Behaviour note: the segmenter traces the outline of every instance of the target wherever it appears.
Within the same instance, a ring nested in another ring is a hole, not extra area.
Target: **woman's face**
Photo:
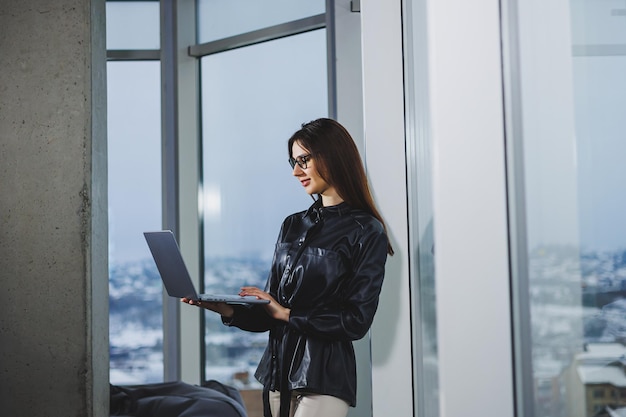
[[[319,194],[323,197],[332,197],[337,195],[335,189],[326,182],[319,174],[316,168],[315,161],[315,157],[311,155],[309,151],[301,147],[299,143],[295,141],[292,146],[291,156],[298,161],[301,157],[305,157],[306,161],[306,168],[302,168],[298,163],[295,164],[293,170],[293,174],[300,182],[308,194]]]

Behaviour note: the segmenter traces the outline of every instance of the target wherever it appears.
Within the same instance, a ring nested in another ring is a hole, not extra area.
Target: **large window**
[[[163,380],[162,323],[162,284],[143,237],[143,231],[161,229],[161,194],[160,67],[158,62],[109,62],[107,66],[108,88],[108,148],[109,196],[110,346],[110,383],[143,383]]]
[[[290,213],[307,209],[312,200],[292,177],[292,171],[288,163],[287,140],[304,122],[328,115],[326,63],[326,32],[322,29],[204,57],[201,61],[202,93],[203,205],[205,264],[204,285],[210,291],[237,293],[242,285],[254,285],[263,288],[269,272],[275,242],[282,219]],[[214,313],[206,313],[206,379],[216,379],[240,387],[258,387],[253,374],[267,342],[267,334],[255,334],[225,327]]]
[[[528,323],[518,316],[520,346],[518,374],[524,375],[525,392],[520,400],[526,415],[541,417],[613,416],[626,414],[626,400],[610,393],[621,392],[626,386],[624,359],[626,352],[626,223],[623,218],[626,211],[626,194],[623,190],[626,119],[626,9],[623,1],[560,0],[552,3],[516,1],[519,49],[519,94],[513,98],[517,129],[509,132],[524,144],[518,150],[514,161],[524,168],[517,171],[516,188],[523,184],[524,199],[516,201],[517,209],[525,213],[525,224],[519,236],[525,244],[518,253],[524,254],[520,270],[516,271],[520,279],[515,297],[529,314]]]
[[[172,78],[167,45],[163,49],[164,63],[159,62],[159,2],[111,2],[107,2],[109,135],[110,289],[111,382],[115,384],[158,382],[165,378],[182,374],[178,357],[172,357],[181,327],[178,304],[163,304],[162,284],[141,232],[185,222],[174,208],[185,204],[169,200],[180,197],[171,184],[186,190],[201,190],[199,209],[203,280],[199,291],[236,292],[243,283],[264,287],[281,221],[290,213],[306,209],[313,201],[292,177],[287,158],[287,139],[302,123],[328,115],[327,38],[324,24],[325,1],[264,3],[261,10],[256,2],[238,2],[236,10],[231,7],[235,2],[196,2],[198,9],[192,14],[188,5],[178,4],[179,15],[197,17],[198,39],[184,59],[187,71],[197,61],[201,76]],[[205,349],[199,357],[204,358],[203,376],[243,388],[259,388],[252,375],[267,341],[267,335],[243,332],[223,326],[217,315],[207,313],[202,321]],[[181,174],[184,170],[169,152],[181,151],[182,145],[196,141],[194,134],[167,129],[178,123],[199,125],[202,163],[200,178]],[[182,109],[189,103],[180,97],[199,92],[201,115]],[[228,37],[263,28],[258,39],[249,34],[229,45]],[[185,92],[160,99],[162,84]],[[195,240],[195,231],[187,232],[180,240]],[[177,111],[187,111],[184,123]],[[196,269],[191,254],[188,268]],[[173,29],[166,23],[161,32]]]
[[[160,65],[158,61],[129,61],[108,61],[107,68],[108,172],[109,252],[109,272],[110,380],[111,384],[137,384],[163,381],[162,283],[143,237],[143,231],[161,229],[161,154]],[[107,47],[110,55],[112,50],[159,49],[159,2],[107,2]]]

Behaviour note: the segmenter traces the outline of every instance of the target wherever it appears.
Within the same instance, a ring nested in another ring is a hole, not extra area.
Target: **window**
[[[110,379],[113,384],[143,383],[163,381],[162,322],[162,286],[161,281],[142,234],[145,230],[159,230],[161,226],[161,198],[160,67],[159,62],[108,62],[107,67],[108,89],[108,140],[109,228],[110,372]]]
[[[623,115],[626,99],[626,10],[622,1],[593,1],[575,0],[570,2],[544,3],[516,2],[519,57],[519,96],[513,98],[518,113],[512,112],[519,129],[508,132],[524,144],[514,161],[524,166],[514,180],[524,184],[524,200],[517,200],[517,208],[525,212],[525,246],[524,267],[517,272],[522,278],[514,296],[529,308],[528,334],[518,328],[518,336],[529,341],[519,354],[527,358],[518,370],[530,369],[526,379],[558,377],[563,386],[547,399],[530,398],[525,406],[534,409],[534,416],[565,415],[582,415],[588,407],[577,393],[594,384],[610,384],[623,372],[617,360],[625,354],[626,296],[622,284],[626,271],[626,224],[623,220],[626,204],[622,178],[626,175],[626,169],[621,157],[626,153],[626,143],[623,139],[626,121]],[[605,398],[602,389],[595,389],[592,398]]]
[[[287,159],[286,140],[303,122],[328,115],[328,87],[324,20],[325,2],[276,2],[271,7],[264,3],[261,15],[257,2],[239,2],[236,11],[231,3],[198,1],[196,13],[190,13],[189,5],[177,5],[181,16],[197,16],[199,43],[316,15],[314,21],[302,25],[288,24],[279,30],[275,40],[249,40],[251,46],[219,49],[221,42],[211,42],[210,51],[185,57],[185,69],[199,55],[200,80],[185,80],[185,92],[201,91],[201,139],[202,173],[199,184],[189,177],[180,178],[186,190],[200,189],[200,204],[204,275],[203,286],[217,292],[236,292],[243,283],[264,286],[270,266],[274,243],[282,219],[288,214],[308,208],[312,201],[292,178]],[[177,313],[165,308],[167,341],[163,339],[162,285],[142,235],[143,230],[160,230],[163,224],[162,159],[172,161],[171,154],[161,155],[161,65],[159,61],[159,2],[111,2],[107,3],[107,30],[109,97],[110,280],[111,383],[146,383],[162,381],[164,368],[168,375],[177,375],[182,370],[170,353],[165,365],[163,344],[175,348],[178,331]],[[203,332],[206,344],[203,354],[206,379],[216,379],[239,388],[256,388],[252,373],[267,342],[267,335],[249,334],[225,327],[214,314],[207,313]],[[180,97],[167,97],[166,124],[179,117],[170,113]],[[168,188],[177,168],[168,166]],[[168,130],[166,143],[179,139]],[[177,202],[169,201],[176,193],[168,191],[168,208]],[[195,138],[186,132],[185,140],[193,142]],[[138,294],[144,297],[140,303],[132,300]],[[163,80],[170,81],[169,65]],[[179,40],[189,37],[189,30]]]
[[[274,246],[282,220],[290,213],[307,209],[312,200],[292,177],[288,161],[287,140],[303,123],[328,114],[325,29],[293,36],[204,57],[201,61],[202,93],[203,203],[205,265],[204,287],[216,292],[237,292],[243,284],[264,287],[271,264]],[[224,326],[215,314],[207,313],[205,334],[206,352],[206,379],[215,379],[242,388],[260,387],[252,376],[267,342],[267,333],[255,334]]]
[[[161,164],[160,63],[156,61],[108,61],[107,66],[107,96],[109,251],[109,319],[110,353],[110,383],[115,384],[139,384],[163,381],[162,284],[142,234],[145,230],[159,230],[161,226]],[[107,47],[109,51],[115,49],[128,50],[142,48],[159,49],[159,2],[107,2]]]
[[[159,1],[107,1],[106,5],[107,19],[107,50],[135,50],[158,49],[160,44],[159,33],[160,26],[159,21]]]

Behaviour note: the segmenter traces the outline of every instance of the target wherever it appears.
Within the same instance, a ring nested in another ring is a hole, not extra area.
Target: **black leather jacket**
[[[233,317],[227,324],[249,331],[270,331],[268,345],[254,376],[265,386],[267,411],[267,390],[281,390],[281,415],[288,411],[289,391],[296,390],[334,396],[345,400],[353,407],[356,403],[356,365],[352,341],[362,338],[369,330],[377,308],[384,275],[388,241],[382,225],[376,218],[361,210],[352,209],[345,203],[330,207],[322,207],[319,200],[307,210],[287,217],[282,224],[266,289],[282,305],[291,309],[289,323],[270,318],[262,307],[237,307]]]

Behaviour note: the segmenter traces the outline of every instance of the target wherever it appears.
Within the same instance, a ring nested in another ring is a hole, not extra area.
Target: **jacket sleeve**
[[[234,305],[235,312],[232,318],[221,317],[223,324],[239,328],[246,331],[255,332],[264,332],[269,330],[275,324],[276,320],[270,317],[266,312],[262,305],[257,305],[250,307]]]
[[[357,246],[353,260],[353,273],[346,283],[343,292],[343,296],[339,303],[321,306],[315,309],[301,309],[293,308],[290,313],[289,325],[302,333],[325,339],[338,340],[357,340],[365,336],[371,325],[378,306],[379,298],[384,277],[388,240],[382,226],[366,233]]]

